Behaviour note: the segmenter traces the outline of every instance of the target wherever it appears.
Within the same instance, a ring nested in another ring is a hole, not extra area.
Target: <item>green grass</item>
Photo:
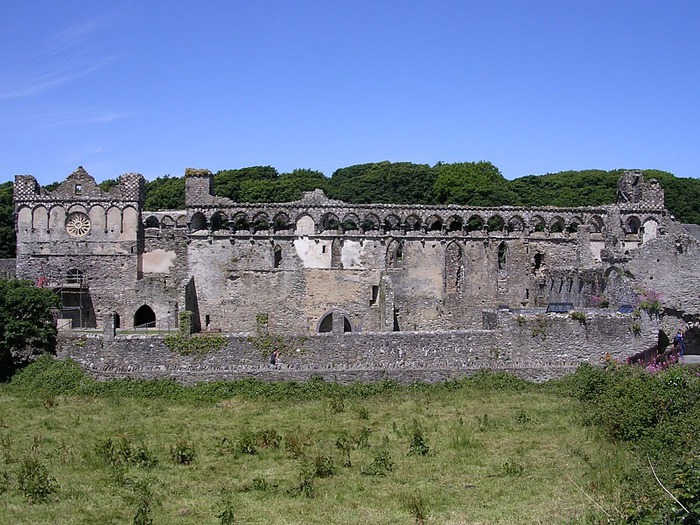
[[[576,418],[578,402],[537,386],[490,388],[476,380],[433,387],[393,387],[365,397],[334,386],[313,396],[240,395],[212,401],[99,395],[83,396],[25,392],[18,386],[0,384],[0,523],[109,524],[126,523],[209,524],[224,523],[297,524],[478,524],[589,523],[602,516],[572,480],[611,514],[619,503],[628,456],[623,448],[612,445]],[[38,461],[55,481],[47,502],[33,502],[17,488],[21,467],[30,458]],[[156,460],[155,466],[143,467],[125,453],[110,465],[103,450],[110,439]],[[189,466],[172,461],[172,451],[185,443],[195,452]],[[381,469],[381,459],[391,458],[392,470]],[[261,446],[260,434],[265,430],[270,447]],[[243,453],[245,443],[257,449],[255,454]],[[418,436],[426,448],[411,447]],[[272,392],[294,388],[278,386]],[[279,448],[270,437],[279,436]]]

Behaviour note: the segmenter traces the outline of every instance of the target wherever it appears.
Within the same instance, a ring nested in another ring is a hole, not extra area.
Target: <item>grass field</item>
[[[536,385],[513,388],[485,388],[477,383],[465,381],[442,387],[405,387],[364,398],[342,394],[343,390],[314,399],[233,397],[215,401],[191,401],[113,396],[35,396],[20,395],[0,384],[0,524],[59,524],[219,524],[242,523],[279,524],[485,524],[590,523],[603,516],[589,497],[609,511],[617,506],[628,456],[623,448],[613,446],[579,421],[576,402]]]

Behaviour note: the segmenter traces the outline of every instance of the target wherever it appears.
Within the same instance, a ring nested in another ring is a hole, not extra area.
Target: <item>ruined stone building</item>
[[[506,308],[523,311],[553,303],[569,303],[576,309],[632,305],[646,292],[661,292],[668,316],[668,329],[699,320],[698,243],[665,211],[663,190],[655,180],[645,181],[641,172],[626,172],[619,182],[616,202],[608,205],[576,208],[541,207],[537,208],[365,204],[359,205],[328,199],[321,190],[305,193],[299,201],[284,203],[236,203],[213,194],[212,174],[205,170],[186,170],[186,210],[144,212],[144,180],[140,174],[126,173],[108,193],[100,189],[91,176],[80,167],[52,192],[42,189],[31,175],[16,176],[14,195],[17,221],[17,276],[56,290],[62,297],[62,317],[72,319],[73,326],[100,328],[111,312],[121,328],[150,326],[175,328],[179,311],[193,311],[195,329],[238,333],[255,332],[262,324],[273,333],[288,334],[445,331],[488,327],[490,313]]]

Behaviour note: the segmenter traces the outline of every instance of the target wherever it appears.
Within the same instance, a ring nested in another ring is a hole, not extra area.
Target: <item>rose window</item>
[[[66,230],[68,234],[74,237],[83,237],[89,233],[91,228],[91,225],[89,217],[83,213],[76,212],[69,215],[66,221]]]

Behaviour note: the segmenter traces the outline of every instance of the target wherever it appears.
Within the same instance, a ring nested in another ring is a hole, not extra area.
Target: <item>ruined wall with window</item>
[[[550,302],[564,302],[579,308],[597,307],[603,303],[612,308],[634,300],[640,276],[676,290],[678,281],[644,268],[653,258],[697,276],[696,241],[686,237],[664,209],[663,192],[655,181],[645,181],[639,172],[627,172],[620,180],[617,203],[606,206],[571,208],[475,208],[455,206],[352,204],[327,198],[321,190],[306,193],[299,201],[284,203],[236,203],[213,194],[212,174],[206,170],[186,170],[186,210],[143,212],[143,180],[139,174],[125,174],[110,192],[103,192],[81,167],[53,192],[42,190],[31,176],[17,176],[15,190],[18,237],[17,274],[58,290],[83,290],[65,299],[79,299],[83,325],[99,327],[106,312],[116,312],[121,329],[141,325],[167,328],[176,326],[178,313],[186,309],[194,313],[193,325],[199,329],[254,333],[261,329],[258,320],[264,315],[269,332],[286,334],[455,330],[482,328],[485,310],[544,307]],[[680,249],[669,261],[669,244]],[[700,305],[691,304],[688,311],[700,312]],[[662,245],[667,255],[655,255]]]

